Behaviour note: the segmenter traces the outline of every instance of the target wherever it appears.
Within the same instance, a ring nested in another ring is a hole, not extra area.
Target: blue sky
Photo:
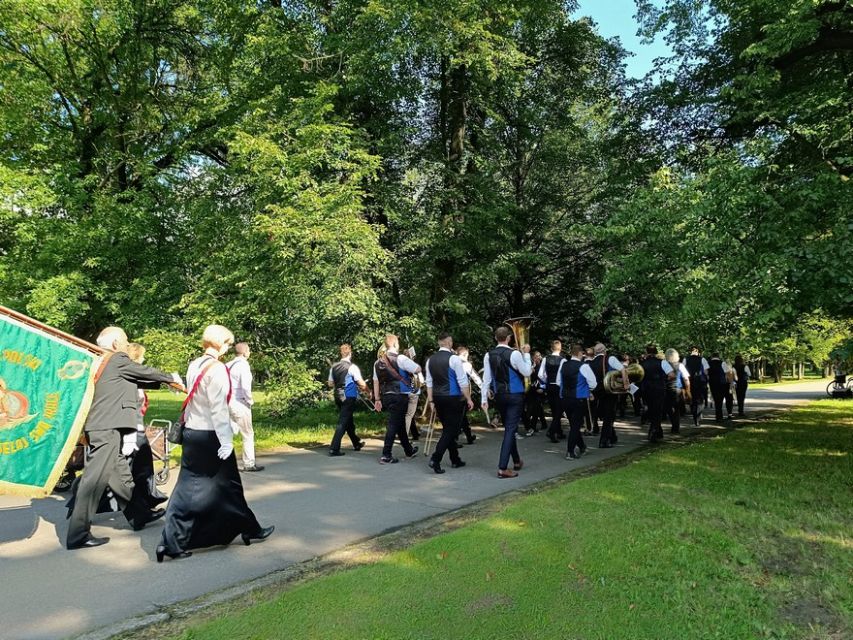
[[[579,9],[572,17],[589,16],[598,24],[598,29],[602,36],[609,38],[617,35],[620,39],[623,47],[636,55],[626,59],[628,76],[642,77],[651,69],[654,58],[669,55],[669,49],[659,36],[653,44],[644,45],[640,43],[640,39],[636,34],[638,25],[634,17],[636,10],[634,0],[579,0]]]

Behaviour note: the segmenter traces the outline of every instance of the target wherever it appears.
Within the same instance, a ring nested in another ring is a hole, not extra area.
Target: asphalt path
[[[503,431],[476,427],[477,441],[460,452],[468,467],[453,470],[447,462],[445,475],[437,476],[427,466],[425,456],[405,461],[397,444],[394,452],[402,458],[398,465],[378,465],[382,442],[368,439],[365,449],[337,458],[328,458],[326,449],[285,449],[259,455],[258,462],[267,466],[263,472],[243,475],[246,496],[262,525],[274,524],[277,530],[268,541],[246,547],[239,543],[197,552],[189,559],[156,564],[154,554],[162,526],[162,520],[134,533],[120,514],[103,514],[95,519],[93,534],[112,538],[106,546],[69,552],[63,546],[67,526],[64,496],[58,494],[37,501],[0,496],[0,595],[4,609],[1,637],[11,640],[66,638],[114,625],[130,617],[154,613],[169,605],[244,582],[395,528],[576,469],[584,468],[643,445],[645,439],[636,419],[616,422],[620,441],[615,449],[596,449],[597,438],[588,437],[589,451],[580,461],[566,461],[564,443],[552,444],[541,433],[518,442],[525,465],[517,479],[497,479],[495,470]],[[825,395],[826,381],[782,385],[748,392],[747,416],[791,407]],[[173,473],[167,494],[178,475]]]

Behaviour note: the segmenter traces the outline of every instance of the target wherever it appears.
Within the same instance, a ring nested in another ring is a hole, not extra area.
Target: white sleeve
[[[378,362],[377,360],[372,367],[373,371],[372,378],[375,381],[379,381],[376,365]]]
[[[531,376],[533,368],[530,357],[530,354],[522,354],[520,351],[514,350],[511,355],[511,363],[516,370],[523,376]]]
[[[488,354],[485,355],[484,362],[484,372],[482,377],[481,394],[481,402],[485,404],[488,400],[488,394],[492,378]]]
[[[243,386],[243,392],[250,406],[254,404],[254,400],[252,396],[253,376],[251,369],[246,362],[245,373],[241,378],[241,383]]]
[[[417,373],[420,369],[419,365],[405,355],[400,354],[397,359],[397,363],[401,369],[411,374]]]
[[[747,364],[744,367],[744,372],[747,378],[751,378],[751,371]]]
[[[608,360],[608,364],[612,369],[617,371],[621,371],[624,367],[620,361],[614,356],[610,356]]]
[[[333,383],[334,381],[333,372],[332,368],[329,369],[328,382]]]
[[[679,370],[683,378],[689,380],[690,376],[688,371],[683,363],[679,363]]]
[[[359,382],[364,382],[362,375],[358,366],[352,363],[349,368],[349,373],[357,384]]]
[[[707,374],[708,370],[709,372],[710,366],[707,360],[703,357],[701,361],[703,369]]]
[[[425,383],[427,388],[430,389],[433,387],[433,381],[430,369],[430,359],[428,359],[424,367],[426,372]]]
[[[206,394],[214,429],[221,445],[232,444],[233,436],[229,406],[228,407],[229,373],[225,366],[214,365],[206,374],[205,389]]]
[[[669,362],[665,361],[662,361],[661,364],[663,370],[665,374],[668,374],[673,372],[673,370],[672,366]]]
[[[597,381],[593,372],[591,368],[588,364],[584,363],[580,369],[580,373],[583,375],[587,382],[590,390],[594,390],[597,385]]]
[[[469,362],[464,363],[467,365],[465,369],[466,373],[471,380],[480,387],[484,386],[483,385],[483,381],[475,370],[473,365]]]
[[[456,376],[458,384],[461,388],[469,386],[468,376],[462,361],[457,355],[451,355],[449,362],[450,368],[452,369]]]
[[[546,365],[546,361],[544,358],[541,363],[537,374],[537,378],[542,382],[547,382],[547,377],[545,365]]]

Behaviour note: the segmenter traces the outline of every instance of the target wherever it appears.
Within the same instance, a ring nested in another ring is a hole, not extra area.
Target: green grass
[[[184,640],[413,638],[672,639],[715,638],[849,638],[853,636],[853,465],[850,448],[853,431],[853,403],[826,400],[792,411],[780,418],[690,446],[664,448],[629,465],[518,499],[495,515],[361,567],[305,582],[264,602],[187,628],[179,637]]]
[[[774,387],[782,385],[797,384],[809,382],[824,381],[827,383],[833,378],[823,376],[822,372],[807,372],[801,380],[794,377],[783,376],[780,382],[773,382],[772,380],[759,383],[750,381],[750,388],[765,388]]]

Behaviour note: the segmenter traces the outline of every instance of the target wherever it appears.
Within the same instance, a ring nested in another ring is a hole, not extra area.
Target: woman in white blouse
[[[187,373],[188,389],[195,388],[197,379],[201,377],[197,387],[185,410],[185,424],[180,475],[167,508],[161,541],[156,550],[157,561],[162,562],[164,557],[181,558],[191,555],[190,549],[229,544],[239,534],[247,546],[254,540],[264,540],[274,531],[274,526],[262,527],[246,502],[233,448],[233,434],[228,404],[230,399],[230,377],[226,368],[219,360],[234,343],[234,335],[222,325],[209,325],[203,333],[204,354],[190,364]]]

